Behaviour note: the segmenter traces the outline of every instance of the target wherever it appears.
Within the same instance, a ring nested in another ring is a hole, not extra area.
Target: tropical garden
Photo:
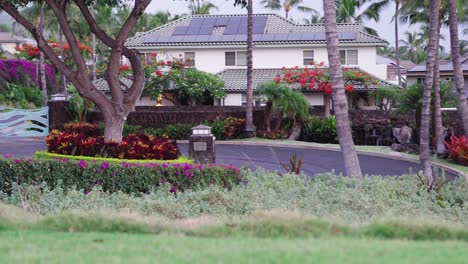
[[[427,15],[428,32],[424,47],[427,73],[424,83],[406,88],[379,88],[373,94],[384,113],[395,109],[415,116],[415,127],[418,132],[421,171],[397,177],[363,176],[355,144],[354,122],[350,123],[348,99],[354,96],[356,87],[372,84],[370,76],[358,70],[342,69],[340,64],[336,23],[378,20],[378,13],[392,1],[323,1],[324,16],[318,19],[316,11],[299,1],[258,1],[269,8],[282,10],[288,19],[293,8],[315,15],[310,21],[325,23],[329,59],[327,68],[314,64],[305,68],[284,68],[282,74],[252,90],[252,28],[253,0],[234,0],[234,4],[247,9],[249,24],[247,44],[247,101],[245,117],[206,121],[218,139],[236,139],[255,135],[270,139],[299,138],[322,143],[338,143],[344,164],[343,174],[305,175],[301,170],[302,160],[293,155],[283,171],[250,170],[222,164],[197,164],[182,154],[175,139],[187,139],[193,124],[173,125],[158,129],[127,125],[126,119],[142,94],[156,100],[164,98],[180,105],[199,105],[224,96],[223,84],[217,77],[186,66],[191,62],[177,58],[141,63],[139,54],[123,45],[135,33],[168,22],[176,17],[166,13],[149,14],[144,12],[151,0],[137,0],[128,5],[120,0],[92,1],[60,1],[0,0],[0,10],[9,14],[38,42],[36,46],[18,45],[18,60],[0,60],[0,102],[19,108],[32,108],[45,104],[52,93],[72,92],[76,121],[86,121],[85,110],[96,107],[102,115],[102,124],[70,123],[52,132],[45,138],[47,150],[35,152],[35,158],[4,155],[0,160],[0,236],[0,256],[8,261],[21,263],[33,260],[40,263],[63,262],[142,262],[157,261],[170,263],[203,262],[306,262],[393,263],[397,262],[464,263],[467,257],[468,229],[468,183],[463,175],[447,181],[444,171],[433,170],[433,154],[444,150],[454,162],[467,166],[468,154],[468,112],[461,77],[452,84],[439,82],[436,60],[441,55],[438,41],[442,20],[450,27],[451,58],[457,76],[461,76],[458,27],[462,23],[464,8],[454,0],[430,1],[425,10],[410,8],[406,1],[396,1],[395,20],[406,10]],[[333,116],[328,105],[323,118],[311,116],[307,101],[303,93],[307,90],[325,94],[333,106]],[[460,132],[448,140],[441,134],[442,124],[441,110],[443,106],[457,107]],[[255,130],[253,123],[253,100],[263,101],[265,105],[264,130]],[[218,8],[210,2],[193,0],[187,2],[191,14],[207,13]],[[96,89],[92,81],[104,75],[110,92],[108,97]],[[122,92],[120,77],[132,78],[132,83]],[[406,57],[404,46],[395,50],[397,61]],[[122,55],[128,58],[129,65],[119,63]]]

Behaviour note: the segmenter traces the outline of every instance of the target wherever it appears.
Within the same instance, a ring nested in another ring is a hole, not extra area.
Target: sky
[[[369,21],[364,22],[366,26],[376,29],[381,37],[389,42],[391,46],[395,46],[394,29],[394,22],[392,18],[395,6],[392,0],[391,4],[385,9],[381,15],[379,22]],[[182,0],[153,0],[151,4],[148,6],[147,11],[151,12],[164,11],[168,11],[172,14],[176,14],[189,13],[188,5],[188,1]],[[238,7],[233,6],[233,0],[211,0],[211,2],[218,6],[219,9],[212,12],[214,14],[246,14],[247,11]],[[303,5],[313,8],[323,14],[323,0],[303,0]],[[260,3],[260,0],[254,0],[254,13],[277,13],[283,16],[285,12],[279,11],[273,11],[263,8]],[[405,31],[418,31],[419,27],[418,25],[410,26],[399,22],[399,39],[403,39]],[[297,22],[302,22],[303,18],[308,18],[307,14],[296,11],[292,11],[289,16]],[[442,28],[442,34],[445,35],[445,40],[441,40],[441,45],[445,46],[447,51],[450,50],[449,37],[449,33],[447,28]],[[468,40],[468,36],[464,36],[460,33],[460,37]]]

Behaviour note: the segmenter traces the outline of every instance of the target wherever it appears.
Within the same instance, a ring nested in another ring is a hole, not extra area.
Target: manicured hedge
[[[66,189],[72,187],[89,191],[96,185],[102,186],[103,190],[111,193],[120,191],[126,193],[146,193],[163,185],[170,186],[172,193],[189,189],[195,190],[205,188],[210,185],[217,185],[228,189],[243,181],[243,176],[237,168],[231,166],[217,165],[193,165],[188,163],[180,164],[161,163],[163,164],[151,163],[140,164],[123,162],[119,164],[107,162],[97,162],[81,160],[77,162],[68,159],[44,160],[0,158],[0,190],[9,193],[14,183],[19,184],[25,183],[35,185],[45,182],[52,188],[60,185]]]
[[[78,161],[82,160],[94,162],[103,162],[116,163],[121,164],[122,162],[131,163],[154,163],[158,164],[167,163],[177,164],[186,163],[192,164],[194,161],[185,156],[180,156],[174,160],[147,160],[127,159],[107,158],[99,157],[77,156],[58,154],[54,153],[50,153],[46,151],[37,151],[35,154],[35,158],[43,160],[73,160]]]

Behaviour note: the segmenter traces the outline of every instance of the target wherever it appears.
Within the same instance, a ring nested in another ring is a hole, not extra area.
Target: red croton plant
[[[464,136],[457,137],[455,136],[451,136],[450,141],[451,142],[445,142],[449,152],[449,157],[454,161],[462,165],[467,166],[468,166],[468,142],[466,137]]]
[[[274,81],[277,83],[283,82],[289,84],[299,84],[302,90],[314,90],[325,93],[327,95],[331,95],[332,91],[332,87],[328,70],[325,66],[324,62],[317,64],[312,61],[310,67],[300,68],[298,66],[291,68],[282,67],[281,75],[275,76]],[[355,85],[361,85],[366,87],[373,82],[376,83],[370,75],[358,69],[352,68],[343,68],[343,74],[345,89],[349,93],[353,92]]]

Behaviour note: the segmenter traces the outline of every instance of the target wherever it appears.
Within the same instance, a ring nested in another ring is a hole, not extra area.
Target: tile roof
[[[439,71],[442,72],[453,72],[453,66],[452,61],[442,61],[444,62],[439,65]],[[408,69],[408,73],[418,73],[425,72],[426,70],[426,64],[424,61],[424,63],[417,65],[409,70]],[[460,61],[462,64],[462,71],[464,72],[468,72],[468,55],[467,55],[460,57]]]
[[[188,15],[169,23],[146,32],[139,32],[134,37],[127,39],[126,46],[131,47],[149,47],[172,46],[205,46],[228,45],[245,45],[245,38],[246,34],[239,29],[237,35],[231,35],[233,39],[220,41],[220,29],[212,24],[210,30],[209,26],[206,32],[198,34],[180,33],[186,27],[193,26],[192,21],[203,19],[212,19],[225,20],[233,18],[245,19],[246,15]],[[256,29],[262,31],[261,34],[254,34],[254,43],[258,45],[304,44],[325,44],[324,34],[325,30],[324,24],[320,24],[302,25],[291,22],[276,14],[257,14],[253,17],[259,19],[262,17],[266,17],[266,25]],[[344,35],[339,43],[385,45],[386,41],[378,37],[365,33],[361,24],[338,24],[338,33]],[[317,32],[320,37],[305,38],[300,36],[312,34]],[[154,43],[150,43],[152,38],[158,39]],[[213,32],[209,31],[213,28]]]
[[[224,81],[226,91],[229,92],[242,91],[246,91],[246,73],[247,69],[227,69],[217,74],[220,79]],[[282,73],[282,69],[274,68],[267,69],[254,69],[252,75],[253,81],[253,85],[254,91],[257,86],[268,81],[272,81],[276,77]],[[364,91],[375,90],[381,86],[394,86],[394,84],[387,82],[376,77],[371,75],[374,79],[378,81],[378,85],[372,84],[367,87],[356,85],[354,85],[354,89]],[[294,84],[289,87],[296,89],[300,88],[299,84]],[[365,72],[358,68],[353,69],[358,69],[363,72]]]
[[[100,78],[93,82],[93,84],[96,88],[97,89],[102,92],[110,92],[110,90],[107,82],[104,78]],[[128,86],[129,88],[132,84],[133,82],[134,81],[126,77],[122,77],[120,79],[122,91],[126,91]]]

